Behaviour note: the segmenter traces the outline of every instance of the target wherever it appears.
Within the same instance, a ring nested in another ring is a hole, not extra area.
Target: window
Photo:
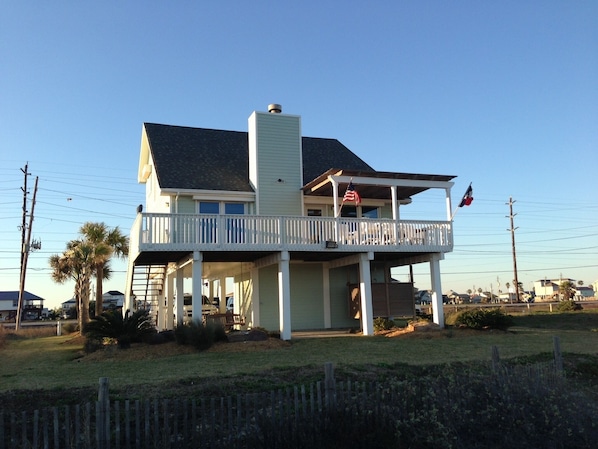
[[[219,203],[217,202],[200,202],[199,205],[199,213],[202,214],[218,214],[219,212]]]
[[[366,206],[362,206],[361,209],[361,216],[367,218],[378,218],[378,208],[376,207]]]
[[[354,206],[344,204],[341,209],[341,217],[354,218],[379,218],[379,208],[371,206]]]
[[[225,214],[244,214],[245,210],[244,205],[243,203],[225,203],[224,206]]]

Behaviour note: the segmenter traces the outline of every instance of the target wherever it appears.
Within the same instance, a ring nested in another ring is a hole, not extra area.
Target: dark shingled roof
[[[159,183],[162,189],[201,190],[215,190],[249,192],[253,191],[249,183],[249,161],[248,132],[243,132],[144,123]],[[303,159],[303,183],[307,184],[331,168],[339,167],[343,169],[375,172],[371,167],[336,139],[302,137]]]
[[[17,300],[19,296],[19,291],[0,291],[0,300],[4,301],[11,300]],[[23,291],[23,300],[28,301],[43,301],[44,299],[38,296],[27,291]]]

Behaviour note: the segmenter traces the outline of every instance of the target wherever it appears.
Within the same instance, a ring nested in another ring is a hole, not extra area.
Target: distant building
[[[17,313],[19,295],[19,291],[0,291],[0,322],[11,321],[15,321]],[[40,319],[42,312],[44,299],[27,291],[24,291],[23,296],[22,313],[22,320],[33,320]]]
[[[102,295],[103,301],[103,309],[106,310],[122,309],[125,297],[124,293],[117,291],[112,290],[107,292]]]
[[[594,290],[590,287],[579,286],[576,289],[574,297],[575,300],[586,300],[595,296]]]
[[[124,293],[114,290],[112,290],[107,292],[102,295],[103,301],[103,310],[121,310],[123,305],[125,296]],[[72,311],[77,308],[76,300],[72,298],[62,303],[61,304],[61,314],[65,319],[66,317],[75,318],[77,314]]]

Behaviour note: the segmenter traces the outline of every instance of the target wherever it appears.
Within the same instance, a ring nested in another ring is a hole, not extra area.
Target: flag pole
[[[455,209],[451,216],[451,221],[450,219],[451,223],[453,221],[455,216],[458,211],[459,207],[455,208]]]

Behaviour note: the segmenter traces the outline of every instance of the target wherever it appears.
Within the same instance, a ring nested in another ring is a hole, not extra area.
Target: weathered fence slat
[[[121,434],[120,417],[120,403],[119,401],[115,401],[114,408],[114,419],[115,449],[120,449]]]

